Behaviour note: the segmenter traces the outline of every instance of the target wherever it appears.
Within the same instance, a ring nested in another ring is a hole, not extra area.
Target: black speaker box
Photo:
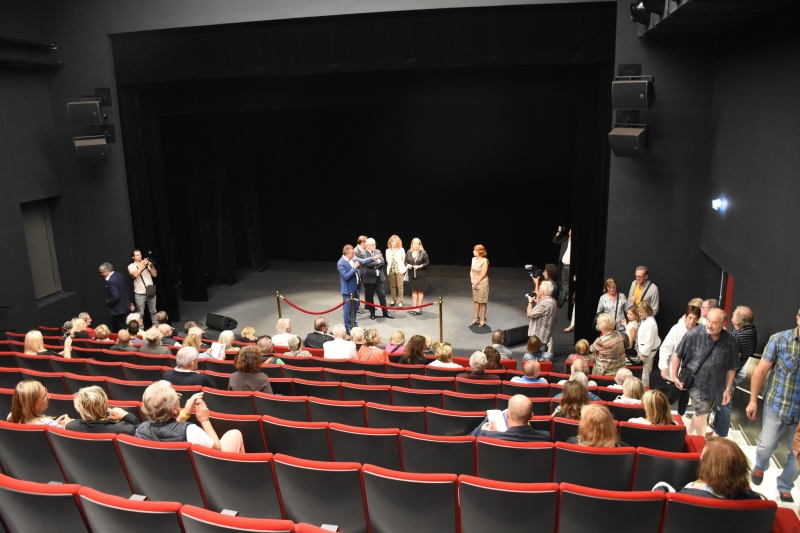
[[[617,109],[627,109],[631,110],[638,109],[647,109],[651,108],[655,100],[655,94],[653,84],[651,80],[622,80],[612,82],[612,108]]]
[[[107,144],[105,136],[101,135],[99,136],[75,137],[73,139],[79,164],[80,163],[98,163],[107,161]]]
[[[68,111],[72,125],[94,125],[103,123],[104,118],[101,108],[101,98],[98,97],[94,98],[83,98],[68,101]]]
[[[220,331],[229,330],[233,330],[237,328],[238,322],[234,319],[226,316],[208,313],[205,322],[208,328]]]
[[[643,157],[650,151],[647,128],[643,127],[615,127],[608,135],[611,148],[614,154],[619,157]]]
[[[528,339],[528,325],[526,325],[504,330],[503,329],[504,339],[504,345],[509,347],[526,344]]]

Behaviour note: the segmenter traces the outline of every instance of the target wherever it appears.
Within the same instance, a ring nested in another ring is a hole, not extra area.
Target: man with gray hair
[[[262,362],[267,360],[273,356],[273,342],[270,336],[266,335],[262,335],[257,339],[256,343],[256,347],[260,350],[262,358]]]
[[[643,302],[647,302],[650,306],[653,312],[653,316],[657,316],[659,309],[659,291],[657,286],[649,280],[649,274],[646,266],[638,266],[635,270],[635,279],[631,285],[627,301],[627,307]]]
[[[89,335],[91,339],[96,339],[96,333],[94,329],[90,327],[92,323],[92,318],[88,312],[82,312],[78,314],[78,318],[83,319],[86,326],[85,332]]]
[[[111,322],[116,332],[127,327],[125,319],[126,314],[135,310],[135,306],[131,301],[126,279],[123,275],[114,271],[113,265],[105,261],[99,267],[99,272],[106,282],[105,286],[106,296],[105,301],[106,305],[109,309],[111,317]]]
[[[715,299],[707,299],[702,302],[701,307],[701,316],[698,322],[701,325],[705,325],[707,315],[709,310],[719,308],[719,302]]]
[[[365,332],[364,328],[358,327],[354,327],[351,331],[351,340],[355,343],[356,347],[356,351],[360,350],[364,343],[364,338]]]
[[[372,262],[366,261],[363,264],[363,282],[365,290],[365,302],[374,303],[374,295],[377,293],[380,306],[386,307],[385,291],[384,286],[385,276],[384,272],[385,260],[380,251],[375,249],[377,244],[373,238],[366,239],[366,249],[358,257],[365,259],[373,258]],[[376,317],[376,308],[373,306],[368,306],[370,318],[374,320]],[[395,318],[387,309],[383,309],[382,316],[390,319]]]
[[[277,321],[276,326],[277,334],[271,338],[273,345],[282,346],[288,346],[288,340],[291,335],[292,327],[290,318],[281,318]]]
[[[164,373],[164,379],[174,385],[199,385],[211,388],[212,384],[205,375],[201,374],[197,371],[198,359],[198,351],[193,347],[185,347],[178,350],[176,357],[176,368],[168,370]]]
[[[552,337],[552,333],[556,322],[556,313],[557,305],[556,301],[552,296],[554,285],[549,281],[544,281],[540,283],[536,296],[528,296],[528,304],[526,313],[529,317],[529,325],[528,336],[537,336],[545,345],[549,343]]]
[[[500,354],[501,359],[508,359],[512,358],[512,352],[507,348],[503,345],[504,339],[504,335],[503,330],[498,329],[494,331],[493,330],[491,338],[492,343],[492,347],[496,348]]]
[[[736,340],[739,351],[738,369],[731,394],[732,398],[738,385],[744,380],[747,374],[747,364],[750,358],[754,354],[758,341],[756,328],[753,323],[754,319],[752,310],[745,306],[738,306],[732,313],[731,322],[734,328],[731,332]],[[720,390],[717,396],[714,421],[714,436],[728,437],[732,408],[732,401],[723,405],[722,390]]]
[[[346,340],[346,329],[344,324],[337,324],[332,328],[333,340],[323,344],[324,354],[324,358],[341,359],[348,359],[357,357],[356,343]]]

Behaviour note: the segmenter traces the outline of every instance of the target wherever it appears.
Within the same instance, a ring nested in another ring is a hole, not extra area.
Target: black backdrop
[[[582,283],[601,285],[604,256],[608,169],[609,92],[613,65],[614,10],[600,4],[451,10],[451,25],[432,28],[432,19],[441,22],[441,11],[328,18],[323,32],[319,20],[243,25],[242,41],[230,41],[231,27],[124,35],[113,38],[123,131],[139,132],[140,143],[125,143],[135,227],[145,241],[149,236],[170,268],[172,282],[183,281],[183,298],[204,300],[206,282],[234,283],[237,268],[263,268],[271,260],[336,260],[343,245],[362,233],[375,236],[381,246],[395,232],[407,243],[415,236],[420,237],[435,264],[467,264],[474,244],[484,243],[495,266],[508,266],[555,261],[558,248],[550,242],[559,223],[576,227],[574,265],[586,274]],[[162,48],[179,40],[204,46],[216,37],[230,56],[254,54],[245,37],[290,33],[285,25],[295,23],[310,50],[359,26],[365,33],[371,16],[386,31],[369,34],[369,45],[346,47],[347,69],[331,57],[315,71],[305,64],[300,75],[287,72],[286,59],[272,75],[254,76],[237,56],[235,68],[225,61],[225,51],[210,56],[204,70],[180,74],[175,58],[193,54],[190,46]],[[433,60],[397,64],[398,44],[391,39],[393,22],[403,28],[454,36],[453,41],[416,39],[409,53],[438,56]],[[565,12],[582,31],[563,32]],[[482,36],[478,41],[459,37],[466,26]],[[520,37],[526,17],[539,32]],[[352,56],[360,50],[370,58],[363,63]],[[383,42],[390,60],[378,61]],[[491,39],[477,30],[479,25],[490,27]]]

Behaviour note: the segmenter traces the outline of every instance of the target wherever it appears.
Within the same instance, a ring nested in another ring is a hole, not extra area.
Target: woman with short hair
[[[256,331],[254,327],[249,326],[242,329],[241,337],[243,342],[256,342],[258,337],[256,335]]]
[[[112,343],[115,342],[109,338],[111,333],[109,328],[104,324],[99,324],[95,329],[96,341],[100,341]]]
[[[450,368],[463,369],[462,366],[452,361],[453,357],[453,352],[450,343],[438,343],[436,349],[436,355],[437,359],[433,361],[429,364],[430,367],[443,368]]]
[[[625,314],[627,303],[627,299],[625,295],[618,292],[618,287],[616,281],[612,278],[608,278],[605,282],[604,287],[604,291],[599,300],[596,313],[604,313],[610,315],[615,322],[615,329],[621,332],[625,330]],[[599,331],[599,324],[595,327]]]
[[[135,436],[136,430],[140,423],[138,417],[118,407],[109,407],[107,395],[101,387],[95,386],[82,388],[74,395],[74,405],[77,411],[81,416],[81,420],[72,420],[64,428],[73,431],[91,433],[107,433],[124,434]]]
[[[642,397],[644,393],[644,388],[641,380],[632,375],[623,382],[623,394],[614,400],[615,403],[636,404],[642,404]]]
[[[608,409],[605,405],[593,404],[583,406],[581,414],[581,419],[577,436],[570,437],[566,442],[591,447],[606,448],[623,447],[628,445],[618,440],[618,434],[613,417]]]
[[[261,366],[262,362],[260,349],[255,346],[244,346],[236,355],[234,359],[234,365],[237,371],[231,374],[229,381],[228,390],[233,391],[257,391],[272,394],[272,389],[267,375],[261,371]]]
[[[470,371],[456,375],[456,378],[463,378],[477,380],[501,380],[500,376],[493,374],[484,374],[488,361],[486,354],[480,351],[475,351],[470,357],[469,361],[471,369]]]
[[[615,375],[618,370],[626,365],[624,338],[621,333],[617,331],[613,317],[605,313],[601,313],[597,318],[597,325],[600,330],[601,336],[596,339],[590,348],[590,352],[595,354],[594,359],[595,360],[594,371],[595,375]]]
[[[18,383],[12,397],[11,411],[8,417],[8,422],[31,425],[47,425],[63,427],[71,421],[68,415],[64,414],[55,419],[44,414],[49,404],[50,397],[46,388],[39,382],[35,380],[25,380]]]
[[[379,332],[375,329],[368,329],[364,335],[364,343],[358,351],[355,359],[360,361],[369,362],[380,362],[385,363],[389,362],[387,352],[377,347],[381,340]]]
[[[400,330],[395,330],[391,335],[389,344],[387,344],[385,349],[388,355],[403,355],[405,352],[405,336],[404,332]]]
[[[302,340],[299,336],[295,335],[291,335],[288,339],[287,343],[288,351],[283,354],[287,356],[300,357],[310,357],[313,355],[308,350],[303,349]],[[276,364],[283,364],[282,360],[281,362]]]

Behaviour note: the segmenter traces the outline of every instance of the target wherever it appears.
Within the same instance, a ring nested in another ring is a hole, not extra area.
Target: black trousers
[[[365,301],[372,303],[374,303],[374,295],[377,293],[380,305],[385,306],[387,305],[385,296],[384,283],[383,281],[377,280],[376,284],[364,284],[365,292]],[[376,307],[367,306],[371,317],[375,316]],[[388,311],[384,309],[383,311],[383,315],[387,315]]]
[[[119,315],[111,315],[111,321],[115,329],[112,329],[112,333],[116,333],[122,329],[127,329],[127,324],[125,320],[129,313]]]

